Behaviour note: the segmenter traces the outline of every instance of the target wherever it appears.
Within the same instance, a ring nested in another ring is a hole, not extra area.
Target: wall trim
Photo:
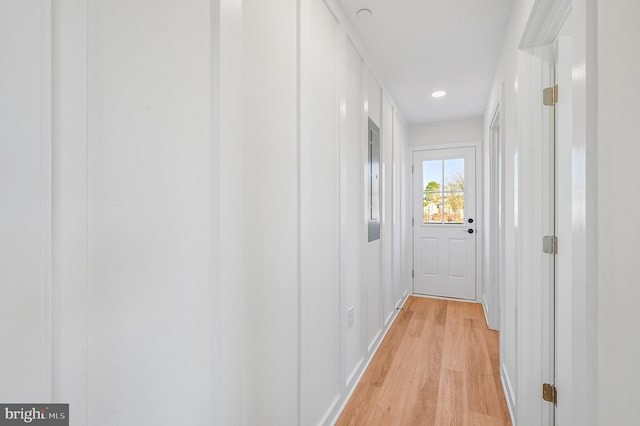
[[[523,50],[552,43],[557,36],[563,24],[571,9],[572,4],[572,0],[536,0],[532,8],[527,23],[520,42],[519,48]]]
[[[393,312],[392,310],[386,318],[385,317],[384,323],[385,328],[389,323],[393,317],[395,309]]]
[[[346,381],[346,387],[348,388],[353,384],[353,380],[358,377],[358,374],[365,360],[363,356],[357,363],[355,367],[350,374],[347,380]]]
[[[419,294],[413,293],[415,294],[412,294],[413,297],[431,299],[443,300],[457,302],[465,303],[478,304],[482,302],[480,302],[475,300],[463,299],[459,299],[455,298],[438,296]]]
[[[484,317],[485,315],[485,320],[490,329],[491,329],[489,319],[489,314],[488,316],[489,309],[485,294],[484,296],[483,294],[481,304],[483,309]]]
[[[408,299],[407,295],[400,302],[400,308],[396,308],[393,319],[385,329],[377,343],[369,355],[366,362],[361,366],[361,370],[357,376],[357,380],[353,380],[351,384],[347,389],[343,402],[333,416],[325,416],[324,422],[320,423],[324,426],[334,425],[337,421],[351,398],[358,384],[361,380],[368,368],[368,367],[390,329],[395,322],[400,311]],[[330,418],[330,422],[325,421]]]
[[[42,1],[41,18],[42,29],[41,48],[42,65],[41,78],[41,109],[40,113],[41,135],[40,141],[41,145],[41,198],[42,243],[41,247],[42,265],[42,296],[44,328],[42,337],[44,350],[42,354],[43,370],[43,384],[42,394],[45,399],[52,400],[54,387],[53,378],[53,266],[52,260],[53,252],[53,212],[52,187],[53,183],[52,164],[53,160],[52,153],[53,127],[52,117],[53,67],[53,51],[52,0]]]
[[[515,425],[515,414],[516,410],[515,395],[508,374],[507,369],[505,364],[501,364],[500,373],[501,382],[503,387],[503,391],[505,395],[508,408],[511,419],[512,424]]]
[[[376,334],[368,346],[367,351],[367,352],[371,352],[373,348],[380,344],[381,339],[382,341],[381,337],[385,328],[381,328]]]
[[[342,395],[338,394],[334,399],[331,404],[330,406],[322,417],[318,424],[322,425],[326,425],[327,424],[327,420],[335,410],[337,405],[340,401],[342,399]],[[334,425],[335,422],[330,423]]]
[[[504,103],[504,80],[498,86],[496,99],[492,101],[491,109],[492,113],[488,128],[487,142],[483,150],[483,159],[486,163],[484,189],[489,191],[484,209],[486,216],[485,224],[488,231],[483,235],[484,247],[488,250],[483,254],[484,284],[491,283],[492,288],[489,293],[487,287],[483,287],[483,296],[486,300],[488,292],[491,303],[487,303],[487,318],[490,328],[499,331],[501,327],[501,293],[504,286],[502,254],[504,246],[504,224],[499,222],[499,212],[505,208],[500,202],[504,203],[504,145],[505,123],[504,114],[502,110]],[[497,142],[494,137],[494,130],[497,126],[499,134]],[[502,168],[499,168],[499,160],[502,156]]]

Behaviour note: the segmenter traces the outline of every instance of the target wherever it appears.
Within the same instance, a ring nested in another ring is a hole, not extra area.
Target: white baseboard
[[[488,313],[489,311],[488,305],[487,302],[485,295],[483,295],[482,300],[482,305],[485,318],[487,324],[490,329],[492,328]]]
[[[377,343],[369,355],[368,359],[361,368],[357,376],[357,380],[350,381],[344,400],[339,408],[333,416],[325,416],[320,424],[326,426],[335,425],[335,424],[352,396],[358,384],[361,380],[368,367],[379,348],[386,335],[397,318],[398,314],[408,298],[406,293],[396,308],[392,319],[384,330],[380,339],[378,339]],[[331,421],[327,423],[326,419],[330,417]],[[329,413],[333,410],[334,403]]]
[[[501,364],[500,374],[502,385],[510,415],[512,424],[515,425],[515,394],[508,375],[505,365]]]
[[[361,371],[361,368],[365,360],[365,358],[361,358],[358,362],[356,366],[352,371],[349,376],[347,380],[346,386],[348,390],[352,386],[354,382],[354,379],[359,379],[358,375]]]
[[[339,394],[334,400],[327,411],[318,424],[323,425],[327,424],[327,420],[335,410],[335,409],[337,405],[340,401],[341,397]],[[332,423],[331,424],[335,424],[335,421]]]
[[[368,353],[372,352],[375,347],[376,351],[378,346],[382,340],[381,335],[382,337],[382,333],[386,330],[386,327],[383,327],[382,329],[378,331],[368,346],[367,351]]]
[[[389,313],[389,314],[386,319],[385,317],[384,325],[385,327],[388,326],[388,325],[394,316],[395,312],[395,310]]]
[[[460,299],[448,297],[419,294],[415,293],[411,295],[415,297],[424,298],[442,300],[452,301],[466,303],[471,303],[476,304],[480,303],[477,300],[473,299]]]

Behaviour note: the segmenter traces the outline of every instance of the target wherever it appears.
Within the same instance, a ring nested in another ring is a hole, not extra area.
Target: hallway
[[[511,425],[499,375],[499,350],[498,333],[488,329],[480,304],[414,297],[409,297],[396,321],[389,331],[337,423],[337,425],[405,425],[413,424],[428,425]]]
[[[0,0],[0,357],[0,416],[48,403],[69,407],[69,426],[296,426],[442,424],[542,426],[615,426],[637,424],[640,345],[634,320],[640,292],[636,255],[640,229],[629,224],[640,203],[633,190],[638,179],[640,96],[640,1],[636,0],[397,0]],[[417,295],[456,299],[452,301],[424,299]]]

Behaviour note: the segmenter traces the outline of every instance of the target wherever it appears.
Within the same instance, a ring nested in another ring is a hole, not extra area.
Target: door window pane
[[[444,200],[443,222],[453,224],[460,224],[464,223],[464,192],[459,191],[457,192],[453,192],[445,193]]]
[[[423,164],[423,223],[442,223],[442,190],[443,164],[442,160],[436,160],[434,161],[424,161]]]
[[[423,205],[424,205],[423,222],[426,223],[442,223],[442,195],[439,191],[438,193],[433,193],[425,197]]]
[[[444,174],[445,184],[444,191],[464,191],[464,158],[459,159],[452,159],[444,160]]]
[[[464,223],[464,158],[454,159],[423,161],[423,223],[458,224]]]

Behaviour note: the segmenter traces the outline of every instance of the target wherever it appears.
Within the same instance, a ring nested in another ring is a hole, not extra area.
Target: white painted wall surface
[[[303,30],[301,68],[301,94],[302,98],[300,155],[301,287],[301,424],[316,424],[322,420],[339,396],[339,292],[339,208],[338,93],[337,64],[338,54],[337,33],[338,25],[334,16],[322,0],[309,0],[301,8]]]
[[[220,77],[214,86],[213,99],[219,98],[218,110],[214,112],[214,127],[218,128],[217,143],[213,144],[212,184],[213,205],[218,208],[211,212],[214,225],[212,237],[212,269],[220,271],[213,277],[215,300],[214,314],[216,343],[214,357],[214,372],[217,382],[214,408],[215,424],[246,424],[248,419],[247,398],[246,350],[248,319],[246,303],[229,303],[229,301],[242,301],[247,299],[244,248],[246,239],[244,213],[249,202],[246,192],[245,169],[238,165],[245,164],[243,131],[245,115],[243,111],[244,60],[243,55],[243,14],[239,3],[235,0],[220,0],[217,26],[212,27],[212,36],[218,47],[217,65]]]
[[[380,127],[382,122],[382,90],[378,81],[370,70],[367,73],[367,105],[369,117]]]
[[[89,41],[88,90],[88,239],[89,261],[88,283],[89,323],[89,424],[94,425],[129,424],[207,424],[213,422],[213,413],[207,405],[213,400],[214,381],[212,372],[211,207],[211,13],[208,2],[195,0],[180,3],[135,1],[131,2],[93,1],[88,14]]]
[[[301,378],[301,424],[331,424],[336,419],[395,315],[395,308],[405,293],[407,281],[392,283],[392,272],[401,273],[400,254],[392,251],[392,211],[395,186],[404,191],[399,180],[394,181],[392,162],[406,154],[406,139],[399,112],[394,111],[393,99],[384,94],[365,51],[336,1],[309,0],[301,3],[301,41],[302,45],[301,70],[301,166],[302,282],[301,325],[302,329]],[[381,239],[371,243],[367,242],[367,220],[368,196],[365,190],[368,178],[367,161],[367,122],[369,115],[374,118],[381,128],[382,156],[383,221]],[[349,325],[349,310],[353,307],[353,324]],[[399,230],[402,221],[398,210],[396,226]],[[388,256],[381,258],[381,248],[386,247]]]
[[[521,368],[517,360],[517,349],[520,344],[519,339],[526,336],[518,336],[518,291],[521,273],[521,266],[517,261],[522,258],[517,249],[520,240],[519,231],[521,224],[516,221],[519,213],[518,182],[520,177],[518,166],[520,160],[518,148],[518,68],[517,57],[519,42],[534,0],[521,0],[514,3],[510,20],[505,36],[499,61],[497,67],[484,118],[484,140],[490,140],[490,127],[497,102],[502,102],[503,123],[505,192],[504,205],[504,268],[502,272],[504,277],[501,302],[500,347],[501,372],[507,400],[515,416],[519,408],[519,401],[517,392],[519,376]],[[489,164],[489,144],[485,144],[483,152],[485,166]],[[484,181],[484,190],[489,193],[489,179]],[[485,216],[490,217],[490,212],[485,209]],[[484,208],[488,209],[490,203],[486,203]]]
[[[48,30],[37,6],[26,14],[32,50],[26,49],[33,74],[21,73],[35,90],[50,64],[53,68],[53,130],[48,133],[33,125],[21,127],[24,152],[19,153],[30,186],[11,193],[32,196],[26,218],[53,223],[53,323],[46,322],[47,308],[24,312],[24,318],[45,340],[32,340],[44,362],[33,378],[43,390],[35,399],[71,402],[77,424],[284,424],[331,423],[387,329],[382,322],[406,294],[409,272],[398,251],[408,252],[407,205],[391,207],[393,198],[407,204],[407,134],[400,113],[387,96],[384,121],[381,116],[382,90],[358,40],[349,51],[347,37],[354,34],[334,2],[303,3],[314,8],[303,29],[316,31],[316,47],[307,58],[316,66],[313,87],[322,97],[301,97],[317,102],[314,126],[297,128],[297,6],[292,0],[281,0],[277,7],[257,0],[188,1],[176,6],[173,2],[61,0],[53,5],[52,62],[41,61],[40,36]],[[379,275],[372,289],[364,278],[363,151],[366,146],[365,94],[372,97],[384,135],[384,165],[385,277],[394,277],[393,294],[381,293],[379,248],[371,268]],[[53,212],[48,215],[33,179],[48,174],[45,143],[50,134],[53,138]],[[46,279],[47,257],[30,249],[41,242],[46,224],[31,241],[22,241],[29,250],[29,270]],[[46,113],[47,92],[19,98],[28,105],[14,125]],[[299,264],[298,242],[316,265],[330,265],[316,276]],[[21,398],[12,378],[10,388],[0,386],[8,400],[32,400],[34,386]],[[313,185],[314,208],[319,198],[324,210],[306,209],[302,185]],[[298,146],[297,131],[317,130],[313,145]],[[32,281],[38,298],[48,304],[46,281]],[[346,331],[346,306],[355,305],[354,328]],[[7,3],[10,13],[37,3]],[[346,100],[347,114],[340,119],[338,100]],[[398,234],[397,244],[391,244],[391,219]],[[318,385],[325,379],[327,393],[319,398]],[[306,326],[319,328],[304,331],[305,348],[298,333]],[[326,219],[327,232],[314,227]],[[22,68],[2,67],[7,75]],[[312,355],[301,365],[300,352]],[[378,308],[367,309],[372,296]],[[53,346],[46,340],[52,326]],[[306,276],[316,281],[304,288]]]
[[[50,222],[51,218],[50,193],[51,136],[50,117],[50,61],[47,61],[51,42],[50,28],[46,20],[50,18],[50,2],[21,0],[0,2],[0,136],[0,340],[2,347],[0,354],[0,399],[4,402],[44,401],[51,397],[50,293]]]
[[[638,421],[637,385],[640,380],[638,361],[640,357],[640,343],[637,337],[637,304],[640,294],[637,266],[637,243],[640,238],[640,231],[633,221],[640,205],[635,191],[626,188],[637,188],[638,172],[637,160],[640,156],[640,147],[637,143],[637,125],[640,109],[637,101],[640,94],[640,85],[637,78],[640,73],[640,61],[636,53],[640,32],[640,3],[632,0],[599,0],[597,4],[598,16],[598,140],[597,144],[598,192],[598,299],[598,395],[599,401],[598,424],[631,424]]]
[[[483,140],[484,124],[482,117],[420,124],[413,124],[409,125],[409,146],[431,145],[462,142],[477,142]]]
[[[564,392],[566,403],[559,404],[556,410],[558,422],[565,424],[595,425],[603,423],[598,421],[598,328],[597,299],[598,265],[597,254],[598,246],[597,217],[598,213],[597,166],[597,90],[598,86],[596,40],[599,36],[596,30],[597,17],[596,0],[573,0],[571,11],[572,28],[571,55],[571,73],[572,87],[564,93],[572,96],[571,191],[571,240],[570,244],[571,265],[565,265],[565,271],[571,273],[570,290],[559,293],[564,299],[558,300],[559,320],[565,319],[563,324],[558,324],[557,348],[558,354],[558,367],[557,381],[558,391]],[[563,332],[571,332],[571,338],[567,337]]]
[[[363,60],[351,40],[345,37],[344,52],[345,59],[342,89],[342,102],[340,114],[342,131],[340,139],[340,186],[341,190],[340,209],[341,215],[340,238],[341,245],[340,280],[344,301],[341,314],[344,319],[342,326],[344,330],[345,360],[345,372],[344,383],[349,387],[356,378],[358,370],[365,358],[364,339],[363,296],[363,241],[365,237],[362,225],[363,193],[364,189],[361,171],[362,140],[366,137],[363,127],[363,107],[362,80]],[[353,306],[353,324],[349,326],[348,311]]]
[[[383,95],[382,104],[381,154],[381,251],[381,275],[382,297],[381,315],[385,323],[390,319],[395,309],[396,300],[393,293],[393,225],[392,221],[393,209],[393,133],[394,109],[388,97]],[[379,324],[381,329],[385,324]]]
[[[87,386],[88,366],[89,306],[87,302],[88,294],[87,208],[88,203],[87,134],[87,0],[60,0],[53,5],[53,56],[53,162],[52,166],[53,190],[52,222],[53,226],[53,298],[52,302],[53,324],[53,401],[69,403],[73,410],[72,424],[89,424],[88,407],[90,398]]]
[[[412,283],[403,272],[404,268],[402,253],[403,245],[406,241],[407,235],[403,234],[403,214],[405,211],[402,204],[405,187],[402,187],[403,175],[405,168],[406,139],[401,136],[404,130],[404,127],[396,111],[394,109],[393,120],[393,163],[392,167],[393,187],[393,204],[391,213],[393,246],[392,247],[393,254],[392,273],[392,291],[394,302],[394,309],[405,291],[410,285],[412,293]]]
[[[557,313],[557,341],[561,342],[571,339],[571,334],[574,326],[572,317],[573,291],[572,279],[573,237],[573,205],[572,201],[573,168],[572,159],[573,143],[573,117],[572,74],[573,56],[571,51],[572,37],[570,33],[571,27],[569,22],[566,30],[567,34],[560,38],[558,42],[558,56],[556,68],[556,80],[563,94],[559,99],[556,108],[557,137],[556,146],[557,155],[556,160],[557,164],[556,185],[558,202],[556,206],[556,233],[558,240],[562,242],[562,249],[558,251],[556,267],[556,285],[557,305],[563,307]],[[562,409],[558,410],[556,419],[558,424],[570,424],[573,418],[573,404],[574,396],[577,392],[573,389],[574,366],[572,362],[572,347],[569,351],[559,350],[558,353],[556,378],[558,390],[563,395],[562,404]]]
[[[298,222],[297,47],[297,1],[281,0],[266,2],[262,0],[247,0],[242,2],[243,20],[243,89],[242,122],[244,147],[242,168],[244,176],[244,231],[243,264],[245,277],[247,320],[246,373],[246,424],[287,425],[299,423],[297,402],[298,394]],[[330,321],[337,322],[337,312],[329,311],[320,313]],[[320,191],[315,191],[316,201],[320,206],[325,195]],[[308,217],[314,223],[322,209]],[[335,279],[338,270],[330,269],[328,273]],[[335,146],[328,145],[331,155],[335,155]],[[326,353],[321,350],[316,354],[323,360]],[[334,166],[332,179],[337,179],[337,171]],[[331,255],[335,254],[337,244],[331,247]]]
[[[546,295],[535,287],[539,277],[539,236],[544,233],[544,209],[532,211],[541,198],[535,176],[545,171],[540,169],[541,153],[537,147],[543,117],[534,115],[531,105],[538,104],[541,85],[540,62],[534,58],[535,52],[517,50],[534,1],[524,0],[515,4],[485,117],[485,131],[488,136],[491,115],[502,91],[506,167],[505,256],[503,306],[501,330],[501,354],[504,381],[514,389],[512,405],[519,424],[539,424],[538,415],[548,410],[539,400],[539,383],[549,379],[538,369],[547,359],[541,348],[539,320],[535,318],[543,313],[544,305],[539,305]],[[563,228],[564,238],[571,237],[571,266],[560,273],[571,275],[570,291],[560,294],[560,318],[570,321],[563,330],[573,333],[558,342],[559,359],[573,371],[557,374],[559,390],[558,419],[568,424],[597,424],[598,402],[596,398],[598,364],[596,359],[597,345],[596,326],[597,322],[595,286],[596,264],[596,222],[594,150],[595,126],[595,2],[590,0],[574,0],[571,7],[574,21],[573,60],[571,73],[572,89],[564,91],[566,97],[573,94],[573,132],[570,157],[571,165],[571,217],[570,232]],[[567,161],[567,152],[561,152],[561,161]],[[617,423],[601,419],[602,424]],[[569,190],[563,180],[564,194]],[[488,164],[488,153],[485,149],[485,160]],[[627,65],[616,67],[616,72]],[[571,400],[563,404],[563,398]]]
[[[400,253],[399,276],[396,285],[395,297],[398,302],[406,295],[413,293],[413,280],[411,271],[413,266],[413,230],[411,223],[413,212],[412,175],[411,171],[412,159],[412,153],[409,148],[408,128],[401,116],[396,111],[394,114],[394,141],[397,141],[398,147],[397,156],[399,160],[398,168],[399,170],[399,189],[400,203],[399,207],[400,249]]]
[[[367,301],[367,325],[366,338],[367,352],[371,351],[381,333],[383,320],[382,315],[382,288],[381,265],[381,238],[370,242],[365,241],[364,256],[364,272]],[[370,71],[367,74],[367,93],[368,117],[380,127],[381,148],[383,131],[382,124],[382,91],[377,81]],[[369,173],[367,160],[368,152],[365,144],[363,154],[363,167],[365,182],[369,180]],[[365,210],[363,208],[364,224],[366,230],[369,213],[368,207],[369,203],[368,194],[365,194]]]

